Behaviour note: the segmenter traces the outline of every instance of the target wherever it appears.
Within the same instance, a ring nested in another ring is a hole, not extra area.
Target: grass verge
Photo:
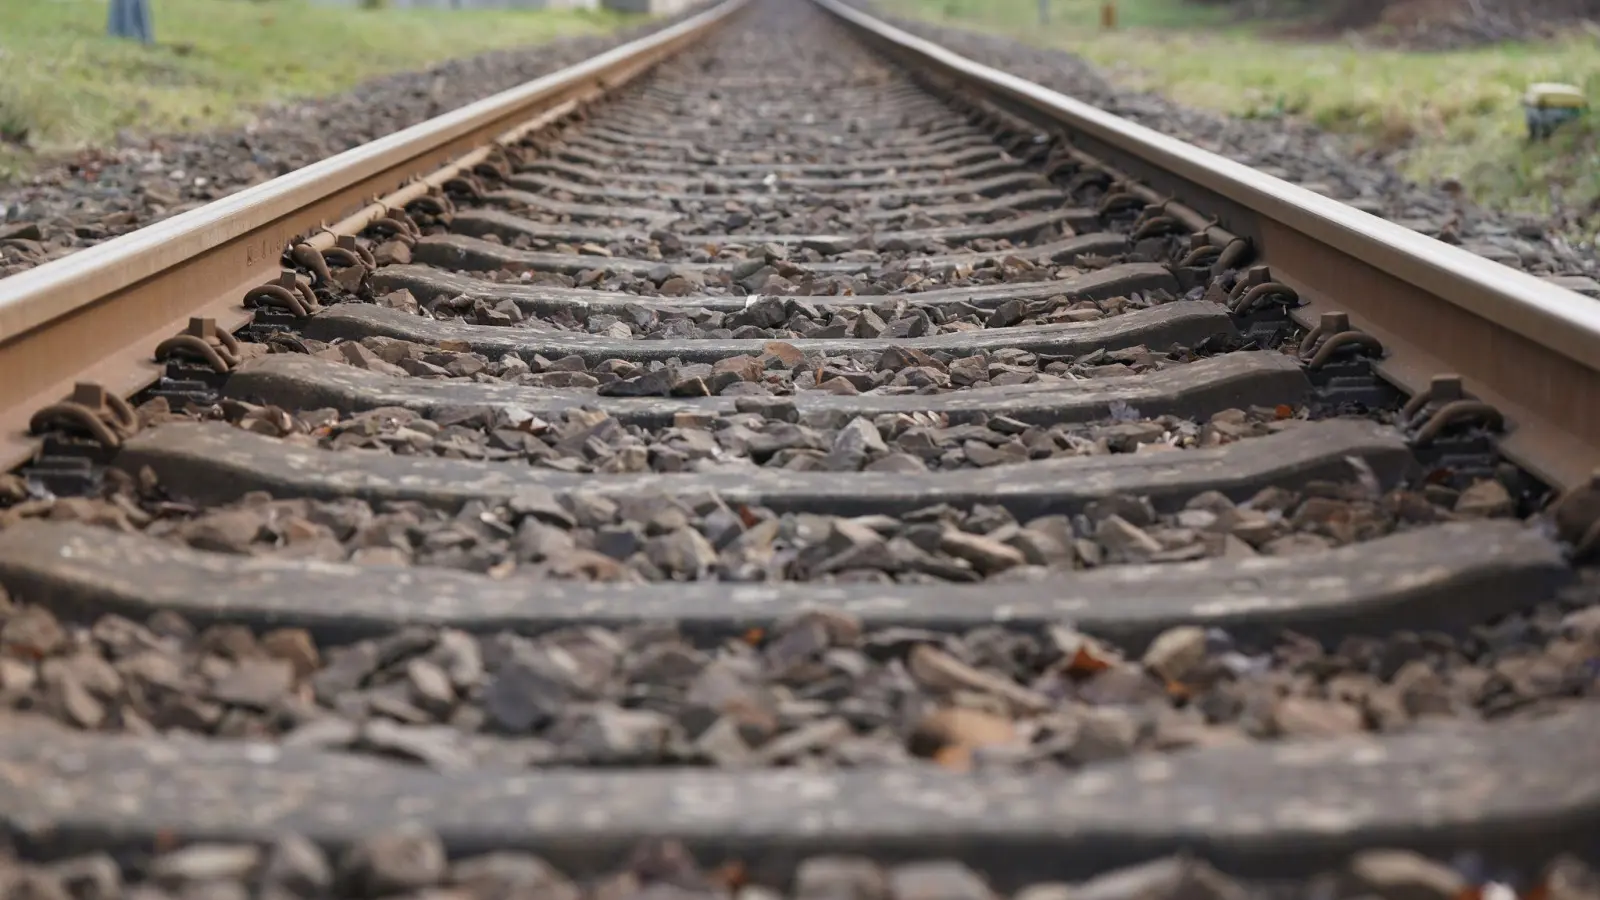
[[[1545,216],[1557,211],[1591,233],[1600,221],[1600,108],[1583,121],[1569,124],[1549,143],[1529,144],[1518,98],[1531,82],[1557,81],[1583,85],[1595,106],[1600,106],[1600,35],[1581,30],[1558,40],[1449,52],[1411,52],[1362,48],[1347,42],[1306,43],[1275,41],[1250,28],[1227,23],[1222,7],[1173,0],[1118,0],[1121,28],[1105,34],[1098,29],[1100,0],[1053,0],[1050,25],[1038,25],[1036,0],[878,0],[886,12],[1011,35],[1033,44],[1067,49],[1102,67],[1121,86],[1159,92],[1182,104],[1243,117],[1266,118],[1294,117],[1354,138],[1367,147],[1393,153],[1406,176],[1425,184],[1454,178],[1474,200],[1494,209]]]
[[[155,134],[238,124],[260,103],[339,92],[369,78],[495,49],[531,44],[566,35],[601,32],[619,26],[626,18],[614,13],[579,11],[364,9],[317,5],[299,0],[150,0],[157,45],[147,47],[106,37],[107,0],[0,0],[0,180],[21,173],[40,157],[108,143],[123,129]]]

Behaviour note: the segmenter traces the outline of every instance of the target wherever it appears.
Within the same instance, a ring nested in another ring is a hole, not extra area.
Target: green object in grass
[[[1553,83],[1537,83],[1530,86],[1522,99],[1530,137],[1535,140],[1547,139],[1562,123],[1581,117],[1587,107],[1587,99],[1580,88],[1572,85]]]

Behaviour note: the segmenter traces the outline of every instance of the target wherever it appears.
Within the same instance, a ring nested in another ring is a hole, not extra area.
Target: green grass
[[[0,178],[21,173],[43,158],[111,142],[122,129],[147,134],[197,130],[243,122],[252,108],[268,102],[337,92],[369,78],[485,51],[546,41],[557,36],[605,31],[626,21],[619,14],[578,11],[535,11],[367,10],[314,5],[301,0],[149,0],[158,45],[148,47],[105,37],[108,0],[0,0]]]
[[[1265,118],[1292,116],[1355,139],[1363,146],[1396,153],[1404,174],[1424,184],[1457,179],[1471,198],[1498,210],[1542,215],[1551,212],[1555,196],[1567,210],[1588,211],[1590,233],[1600,218],[1600,108],[1546,144],[1529,145],[1518,98],[1532,81],[1557,81],[1584,85],[1593,105],[1600,106],[1600,35],[1581,31],[1554,42],[1507,44],[1465,51],[1429,53],[1362,49],[1345,42],[1299,43],[1272,40],[1258,31],[1228,23],[1219,8],[1177,0],[1118,0],[1122,28],[1105,34],[1098,29],[1099,0],[1055,0],[1051,26],[1038,27],[1035,0],[879,0],[886,11],[1009,34],[1036,44],[1068,49],[1101,66],[1120,85],[1159,92],[1180,103],[1239,116]]]
[[[1015,31],[1036,29],[1038,24],[1038,0],[878,0],[879,8],[894,14],[968,25],[976,23],[991,28]],[[1226,7],[1185,2],[1181,0],[1118,0],[1118,22],[1123,27],[1168,29],[1224,24],[1228,17]],[[1085,30],[1098,26],[1102,0],[1050,0],[1051,30]]]

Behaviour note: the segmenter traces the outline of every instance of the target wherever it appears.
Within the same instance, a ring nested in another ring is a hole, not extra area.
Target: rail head
[[[1189,204],[1219,216],[1224,227],[1255,239],[1277,278],[1281,269],[1317,272],[1317,280],[1280,278],[1323,300],[1321,307],[1345,310],[1397,343],[1417,344],[1425,361],[1409,367],[1403,386],[1411,391],[1435,364],[1466,375],[1473,388],[1523,415],[1524,422],[1538,419],[1546,432],[1575,432],[1562,453],[1524,462],[1544,479],[1566,486],[1588,478],[1600,458],[1600,427],[1582,422],[1600,419],[1589,412],[1600,399],[1600,303],[1533,275],[1503,265],[1112,114],[1074,98],[971,60],[837,0],[812,1],[902,57],[1066,130],[1073,141],[1114,150],[1118,161],[1137,161],[1130,169],[1136,177],[1158,176],[1161,189],[1203,198]],[[1547,355],[1531,371],[1515,372],[1534,351]],[[1440,321],[1436,334],[1427,334],[1426,317]]]

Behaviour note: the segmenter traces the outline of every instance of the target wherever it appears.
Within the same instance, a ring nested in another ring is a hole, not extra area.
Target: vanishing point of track
[[[1600,541],[1600,317],[1591,301],[950,54],[835,1],[731,0],[603,56],[154,226],[0,281],[0,709],[0,896],[133,896],[376,896],[447,889],[468,896],[981,897],[1193,852],[1080,890],[1091,896],[1235,895],[1355,863],[1341,894],[1450,899],[1460,870],[1378,850],[1404,848],[1506,872],[1538,873],[1562,852],[1593,854],[1600,829],[1600,613],[1589,563]],[[1569,859],[1542,874],[1554,896],[1583,897]]]

